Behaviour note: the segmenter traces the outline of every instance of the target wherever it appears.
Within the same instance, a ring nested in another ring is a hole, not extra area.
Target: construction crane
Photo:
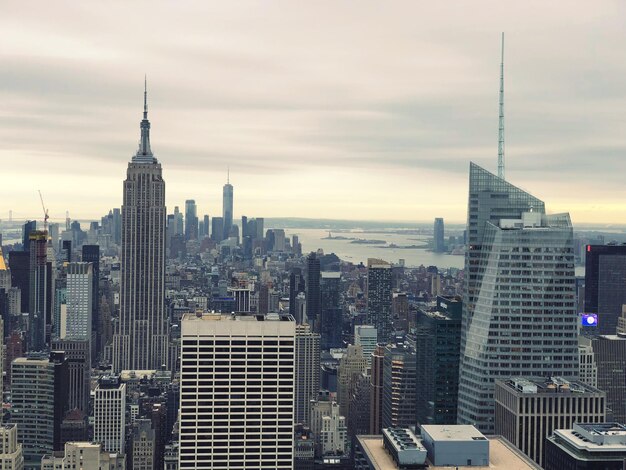
[[[47,232],[48,228],[48,220],[49,218],[48,209],[46,209],[42,195],[41,191],[39,189],[39,194],[43,211],[44,211],[44,231]]]

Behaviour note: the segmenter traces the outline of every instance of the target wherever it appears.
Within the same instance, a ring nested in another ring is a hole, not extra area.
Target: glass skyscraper
[[[475,424],[482,432],[494,433],[494,380],[515,376],[551,376],[578,377],[577,323],[572,224],[568,214],[546,215],[544,202],[472,163],[470,167],[469,201],[467,230],[468,242],[465,263],[465,282],[462,323],[458,423]]]

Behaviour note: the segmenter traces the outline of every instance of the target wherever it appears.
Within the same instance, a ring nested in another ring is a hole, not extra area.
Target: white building
[[[126,403],[126,384],[120,383],[119,377],[108,377],[101,378],[95,391],[94,408],[94,441],[101,444],[105,451],[123,454],[125,450]]]
[[[375,350],[377,345],[377,329],[371,325],[355,325],[355,330],[354,334],[355,342],[354,344],[362,347],[364,356],[367,361],[367,367],[371,368],[372,354]]]
[[[336,401],[328,400],[317,401],[312,404],[311,419],[311,429],[315,438],[319,455],[334,454],[342,455],[347,451],[348,438],[345,417],[340,414],[339,406]]]
[[[179,469],[186,469],[293,469],[294,367],[295,322],[291,316],[281,316],[277,314],[255,315],[184,314],[181,324],[181,356],[180,444]]]
[[[6,424],[0,426],[0,468],[3,470],[22,470],[24,467],[24,459],[22,449],[22,444],[19,444],[17,438],[17,424]]]
[[[103,451],[100,444],[85,442],[69,442],[65,444],[65,450],[44,456],[41,463],[41,470],[73,470],[77,469],[86,470],[125,470],[125,457],[122,455]]]
[[[66,300],[67,316],[64,335],[61,331],[61,338],[75,340],[90,340],[92,328],[93,283],[93,268],[91,263],[76,262],[68,263],[67,270],[67,295]]]

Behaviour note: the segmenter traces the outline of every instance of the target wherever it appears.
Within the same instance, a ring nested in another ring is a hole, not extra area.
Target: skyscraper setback
[[[141,139],[138,151],[129,163],[124,187],[122,213],[120,312],[119,330],[113,338],[113,367],[116,372],[127,369],[140,370],[155,370],[167,363],[168,329],[164,307],[165,235],[166,210],[165,205],[165,183],[163,179],[161,166],[151,151],[149,135],[150,125],[147,114],[147,92],[144,92],[144,111],[141,123]]]
[[[577,316],[575,306],[575,285],[572,225],[568,214],[545,215],[545,203],[472,163],[470,167],[469,201],[467,230],[469,239],[465,262],[465,283],[461,336],[461,359],[459,385],[458,423],[475,424],[481,431],[492,433],[494,429],[494,381],[502,377],[529,376],[547,376],[578,377]]]

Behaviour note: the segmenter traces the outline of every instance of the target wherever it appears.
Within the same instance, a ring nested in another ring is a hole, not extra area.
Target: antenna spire
[[[143,119],[147,119],[148,106],[147,105],[147,74],[145,74],[144,83],[144,106]]]
[[[504,120],[504,32],[502,32],[501,41],[501,53],[500,76],[499,105],[499,128],[498,151],[498,178],[505,179],[505,168],[504,159],[505,153]]]

